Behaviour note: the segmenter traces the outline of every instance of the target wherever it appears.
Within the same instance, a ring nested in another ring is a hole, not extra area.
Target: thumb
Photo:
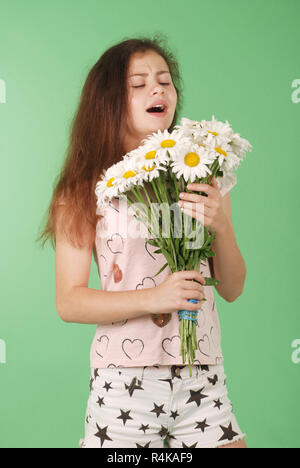
[[[217,181],[215,177],[214,175],[211,186],[215,188],[218,190],[219,190],[219,185],[218,187]]]
[[[217,186],[217,181],[216,183],[215,175],[212,180],[212,184],[211,185],[215,187]]]

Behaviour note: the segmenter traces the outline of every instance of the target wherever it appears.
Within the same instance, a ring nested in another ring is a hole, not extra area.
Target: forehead
[[[142,52],[132,54],[130,58],[128,70],[128,77],[137,74],[141,74],[145,73],[146,74],[154,72],[169,72],[169,68],[166,62],[162,56],[153,51],[148,51]]]

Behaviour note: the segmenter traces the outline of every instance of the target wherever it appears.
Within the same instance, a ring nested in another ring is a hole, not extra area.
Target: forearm
[[[149,292],[151,288],[138,290],[120,291],[106,291],[77,286],[73,288],[68,294],[64,304],[57,307],[59,314],[64,321],[69,322],[89,324],[107,324],[124,320],[143,316],[149,314],[149,305],[151,302],[149,299]]]
[[[213,258],[214,277],[222,283],[215,287],[218,292],[223,298],[229,302],[233,301],[240,296],[243,290],[246,274],[246,265],[236,242],[234,232],[229,221],[225,220],[222,230],[217,232],[215,237],[216,237],[212,245],[212,250],[216,253]]]

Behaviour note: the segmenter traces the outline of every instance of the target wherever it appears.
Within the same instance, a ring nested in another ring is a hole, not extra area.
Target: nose
[[[159,84],[158,84],[156,85],[155,85],[153,89],[152,94],[155,94],[160,92],[164,93],[164,91],[165,91],[163,86]]]

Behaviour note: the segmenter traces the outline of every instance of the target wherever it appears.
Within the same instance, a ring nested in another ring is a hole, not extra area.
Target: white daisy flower
[[[192,128],[195,124],[196,125],[200,124],[200,122],[196,120],[194,120],[184,117],[182,117],[180,123],[180,127]]]
[[[96,186],[97,204],[106,204],[114,197],[119,197],[134,186],[142,185],[146,181],[151,181],[159,176],[161,171],[167,171],[169,166],[177,178],[183,176],[185,180],[193,182],[197,178],[202,178],[212,174],[211,166],[214,161],[218,159],[218,164],[224,175],[223,179],[216,178],[222,186],[226,186],[234,181],[235,175],[233,171],[239,166],[247,151],[252,151],[252,146],[248,141],[240,137],[239,133],[234,133],[228,121],[225,123],[215,120],[214,114],[211,121],[202,120],[198,121],[182,117],[180,125],[176,125],[171,133],[167,129],[153,133],[143,140],[141,146],[125,155],[121,161],[115,164],[105,171],[101,179]]]
[[[169,156],[160,155],[157,151],[153,150],[150,145],[145,144],[141,146],[137,149],[129,153],[128,156],[134,160],[134,164],[139,172],[143,175],[142,179],[147,182],[159,177],[159,170],[167,171],[167,167],[165,167],[169,165],[170,160]]]
[[[179,131],[181,130],[185,136],[193,136],[193,133],[195,129],[196,128],[200,129],[202,126],[200,122],[196,120],[192,120],[184,117],[182,117],[180,123],[180,125],[175,125],[177,126],[173,127]]]
[[[120,192],[124,192],[128,190],[133,186],[138,185],[143,185],[143,180],[145,176],[145,171],[139,171],[138,167],[137,167],[135,158],[126,157],[119,163],[120,167],[120,176],[117,182],[118,183]]]
[[[212,174],[212,173],[208,166],[213,161],[209,157],[206,149],[190,141],[191,142],[186,143],[182,149],[179,153],[173,160],[171,163],[172,172],[176,174],[178,180],[182,175],[187,183],[190,179],[191,184],[195,181],[196,177],[202,178],[207,176],[207,174]]]
[[[148,167],[144,169],[145,173],[145,180],[147,181],[151,181],[154,179],[158,178],[160,174],[160,171],[167,171],[167,167],[162,166],[158,167],[154,162],[153,165]]]
[[[218,159],[219,167],[222,168],[225,166],[225,170],[232,170],[238,163],[239,165],[239,159],[236,155],[232,150],[231,146],[227,143],[223,143],[222,146],[210,146],[206,147],[209,157],[213,160]]]
[[[166,128],[162,133],[159,128],[158,132],[154,133],[148,138],[144,140],[146,146],[151,146],[152,150],[157,152],[162,161],[167,159],[168,155],[176,157],[176,154],[180,151],[183,144],[189,140],[183,133],[181,130],[173,130],[170,134]]]
[[[129,158],[124,157],[124,159],[110,167],[107,171],[105,171],[101,180],[97,183],[95,191],[97,198],[97,205],[104,204],[102,205],[107,205],[110,200],[114,197],[119,197],[121,193],[125,192],[133,185],[138,185],[142,184],[143,174],[138,172],[132,160]]]
[[[120,174],[120,169],[118,165],[120,163],[116,163],[110,167],[106,170],[104,170],[101,179],[96,183],[95,193],[97,197],[97,205],[99,206],[100,204],[107,205],[108,201],[119,194],[119,187],[118,189],[119,184],[117,182],[119,178]]]
[[[149,143],[142,146],[135,152],[134,156],[136,165],[139,170],[144,170],[153,166],[160,167],[164,165],[169,163],[169,157],[167,152],[163,154],[153,148],[153,146]]]
[[[201,126],[195,128],[193,132],[194,137],[197,141],[207,146],[215,146],[219,147],[224,144],[230,142],[233,135],[233,131],[230,125],[226,119],[226,123],[215,120],[214,115],[211,121],[201,120]]]
[[[232,137],[230,144],[232,148],[232,151],[242,160],[247,152],[251,152],[253,148],[249,141],[243,138],[237,133],[235,133]]]

